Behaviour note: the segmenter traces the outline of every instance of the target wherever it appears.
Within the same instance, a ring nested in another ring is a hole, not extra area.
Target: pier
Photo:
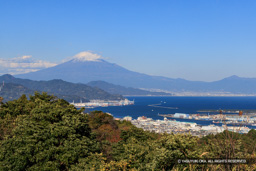
[[[237,114],[210,114],[185,114],[181,113],[169,114],[157,114],[160,116],[168,118],[168,117],[175,118],[184,119],[199,120],[203,121],[207,120],[208,121],[212,121],[212,123],[220,123],[236,125],[243,126],[249,125],[254,126],[256,126],[256,113],[241,114],[241,110],[239,115],[239,111],[238,110]]]
[[[91,100],[90,102],[82,103],[83,102],[77,103],[75,103],[73,102],[69,104],[73,104],[75,107],[80,108],[84,107],[87,108],[103,107],[114,106],[119,106],[134,105],[134,101],[131,101],[127,99],[124,100],[116,101],[117,100],[113,101],[97,100]]]

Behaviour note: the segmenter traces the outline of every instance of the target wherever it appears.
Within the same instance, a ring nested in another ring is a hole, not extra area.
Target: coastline
[[[193,95],[180,95],[174,94],[176,95],[123,95],[121,96],[128,97],[256,97],[256,94],[236,94],[220,95],[197,95],[199,94]]]

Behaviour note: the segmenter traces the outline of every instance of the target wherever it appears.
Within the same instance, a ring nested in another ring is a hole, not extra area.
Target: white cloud
[[[15,75],[16,74],[20,74],[24,73],[33,72],[42,69],[55,66],[57,64],[45,61],[32,59],[32,56],[26,55],[24,56],[8,59],[1,59],[0,57],[0,73],[7,73]]]
[[[89,51],[85,51],[81,52],[77,54],[74,56],[73,55],[73,59],[75,59],[75,61],[83,61],[81,62],[86,61],[100,61],[100,59],[103,59],[102,56],[99,55],[91,52]]]

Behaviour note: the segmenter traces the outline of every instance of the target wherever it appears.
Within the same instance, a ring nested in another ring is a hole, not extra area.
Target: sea
[[[132,96],[125,97],[130,100],[134,100],[134,105],[124,106],[118,106],[102,107],[86,109],[85,112],[88,112],[92,111],[97,110],[110,113],[116,118],[122,118],[126,116],[131,116],[134,120],[141,116],[145,116],[152,119],[157,120],[157,119],[162,120],[164,119],[163,116],[159,116],[159,114],[173,114],[177,113],[196,114],[208,114],[207,112],[198,112],[204,110],[204,111],[221,110],[240,110],[244,111],[249,110],[256,110],[256,96],[228,97],[186,97],[182,96],[156,97],[148,96],[144,97]],[[200,125],[209,125],[214,123],[211,121],[207,121],[186,119],[174,118],[167,118],[170,119],[174,119],[178,121],[187,122],[194,122]],[[252,126],[246,126],[252,129],[256,129],[256,127]],[[218,112],[210,112],[209,114],[218,114]],[[222,122],[214,125],[222,126]]]

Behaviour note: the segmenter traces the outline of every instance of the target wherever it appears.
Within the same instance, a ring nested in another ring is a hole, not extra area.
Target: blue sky
[[[245,1],[231,0],[201,0],[164,0],[160,1],[140,0],[111,0],[105,1],[93,0],[44,0],[40,1],[30,0],[0,0],[0,66],[2,62],[2,69],[0,73],[9,72],[7,63],[15,61],[17,66],[17,59],[29,58],[35,67],[28,66],[31,71],[45,67],[51,66],[84,51],[90,51],[99,55],[108,61],[122,66],[131,70],[152,75],[166,76],[173,78],[184,78],[189,80],[212,81],[233,75],[244,77],[256,77],[256,5],[256,1],[250,0]]]

